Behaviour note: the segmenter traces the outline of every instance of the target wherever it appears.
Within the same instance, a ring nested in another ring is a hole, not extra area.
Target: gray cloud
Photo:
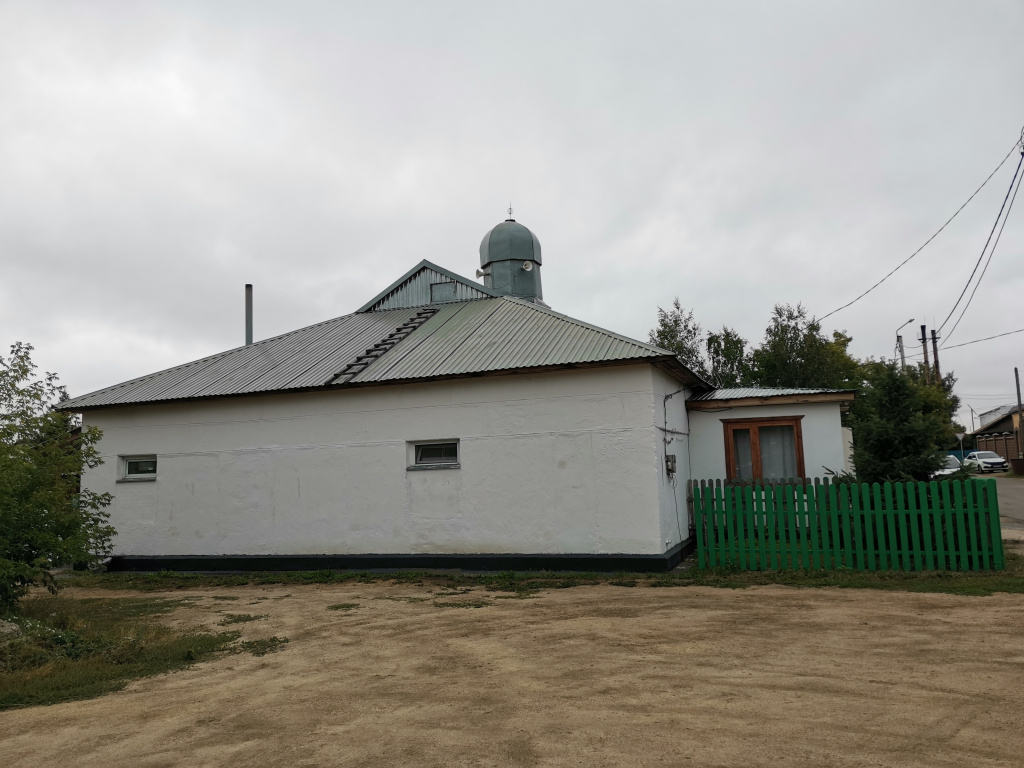
[[[0,8],[0,342],[31,341],[41,363],[81,393],[240,343],[242,283],[255,283],[258,338],[352,311],[423,257],[471,276],[479,240],[512,200],[517,215],[544,243],[545,297],[560,311],[641,338],[675,294],[710,328],[726,324],[758,340],[775,301],[800,302],[822,315],[859,293],[912,251],[954,211],[1007,151],[1024,121],[1017,94],[1024,70],[1024,9],[1017,3],[527,3],[492,5],[465,3],[3,4]],[[892,355],[894,329],[911,316],[932,325],[949,311],[981,248],[1013,171],[1008,165],[935,243],[873,295],[826,322],[853,334],[855,355]],[[955,343],[1022,326],[1024,214],[1017,210]],[[948,351],[944,358],[977,410],[1012,392],[1012,364],[1023,364],[1024,335]]]

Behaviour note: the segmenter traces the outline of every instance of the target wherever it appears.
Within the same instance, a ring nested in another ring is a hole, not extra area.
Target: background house
[[[975,440],[976,449],[992,451],[1008,460],[1019,458],[1021,449],[1021,426],[1016,404],[1008,404],[987,412],[980,414],[981,426],[971,434]]]
[[[104,466],[88,471],[83,481],[94,490],[114,493],[111,520],[117,530],[115,568],[427,567],[664,569],[673,565],[691,540],[686,488],[690,479],[815,473],[844,461],[839,409],[850,393],[799,390],[717,393],[667,351],[562,315],[543,303],[540,242],[528,229],[509,219],[488,232],[480,246],[482,285],[424,260],[363,306],[358,312],[77,397],[61,406],[103,430]]]

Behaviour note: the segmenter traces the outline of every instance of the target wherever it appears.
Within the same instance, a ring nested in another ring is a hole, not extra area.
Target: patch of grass
[[[282,638],[275,636],[268,638],[241,642],[238,647],[240,651],[248,652],[255,656],[259,657],[279,651],[281,646],[289,642],[289,638]]]
[[[9,617],[21,627],[21,635],[0,638],[0,709],[47,704],[94,697],[123,688],[130,680],[180,669],[226,648],[239,637],[235,632],[214,633],[175,630],[156,622],[153,618],[169,613],[180,605],[180,601],[137,598],[74,599],[62,597],[36,597],[21,600],[18,616]]]
[[[650,581],[648,585],[658,587],[695,585],[728,588],[743,588],[759,585],[781,585],[806,588],[829,587],[939,593],[973,596],[987,596],[997,592],[1024,593],[1024,556],[1011,552],[1006,552],[1006,568],[1000,571],[961,572],[947,571],[924,571],[920,572],[892,571],[863,572],[850,570],[743,571],[736,569],[693,569],[677,574],[663,574]]]
[[[373,599],[380,599],[401,602],[415,603],[426,602],[431,598],[422,597],[400,596],[381,596],[370,598]]]
[[[223,618],[219,623],[219,625],[224,626],[233,624],[250,622],[265,619],[269,615],[238,614],[226,613]]]
[[[465,601],[434,601],[434,606],[439,607],[466,608],[483,608],[494,604],[487,600],[467,600]]]
[[[518,594],[502,595],[497,595],[493,596],[493,599],[502,600],[519,600],[536,599],[538,594],[532,593],[516,593]]]
[[[210,598],[217,601],[235,601],[240,600],[238,596],[215,595]]]
[[[437,590],[433,598],[460,595],[476,588],[519,596],[534,595],[543,590],[602,584],[643,587],[710,586],[724,588],[741,588],[769,583],[800,587],[835,587],[977,595],[988,595],[997,592],[1024,593],[1024,557],[1008,551],[1005,570],[997,572],[897,572],[815,571],[749,572],[733,568],[699,569],[695,567],[669,574],[560,572],[510,572],[471,574],[449,571],[434,573],[421,571],[379,572],[333,571],[262,573],[219,575],[166,572],[148,574],[72,572],[63,583],[86,587],[147,591],[188,589],[194,587],[228,587],[237,585],[337,583],[390,583],[422,585]],[[389,598],[411,602],[423,601],[428,598]]]
[[[348,611],[353,610],[360,607],[358,603],[339,603],[328,606],[328,610],[337,611]]]

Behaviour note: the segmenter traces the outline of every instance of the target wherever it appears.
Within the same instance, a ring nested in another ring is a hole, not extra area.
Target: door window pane
[[[780,426],[762,426],[758,428],[762,470],[761,476],[766,479],[788,479],[797,477],[797,464],[795,430],[790,424]]]
[[[736,480],[753,480],[753,463],[751,443],[751,434],[749,429],[735,429],[732,433],[734,449],[734,463],[736,470]]]

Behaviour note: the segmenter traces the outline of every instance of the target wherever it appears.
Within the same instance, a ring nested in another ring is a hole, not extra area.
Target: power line
[[[1022,151],[1020,160],[995,221],[981,253],[961,293],[947,317],[939,327],[940,332],[955,312],[971,283],[979,265],[984,257],[996,229],[999,224],[1008,201],[1013,190],[1022,164],[1024,164],[1024,151]]]
[[[1004,216],[997,235],[981,273],[978,278],[966,303],[951,331],[946,335],[943,347],[945,349],[945,343],[954,332],[963,318],[972,301],[977,290],[987,271],[989,265],[1001,239],[1002,234],[1020,188],[1024,175],[1022,175],[1018,182]],[[1024,163],[1024,148],[1022,148],[1022,158],[1021,162]]]
[[[970,341],[944,348],[945,349],[952,349],[977,343],[1013,334],[1024,332],[1024,328],[1008,332]]]
[[[953,349],[978,343],[1006,336],[1024,332],[1024,328],[974,340],[941,348],[944,350]],[[921,357],[923,353],[915,353],[917,354],[908,355],[908,357]]]
[[[1000,169],[1021,142],[1018,140],[997,166],[971,195],[941,227],[916,250],[882,278],[872,286],[849,302],[819,318],[819,321],[823,320],[855,303],[878,287],[901,268],[917,255],[939,235],[974,198]]]

